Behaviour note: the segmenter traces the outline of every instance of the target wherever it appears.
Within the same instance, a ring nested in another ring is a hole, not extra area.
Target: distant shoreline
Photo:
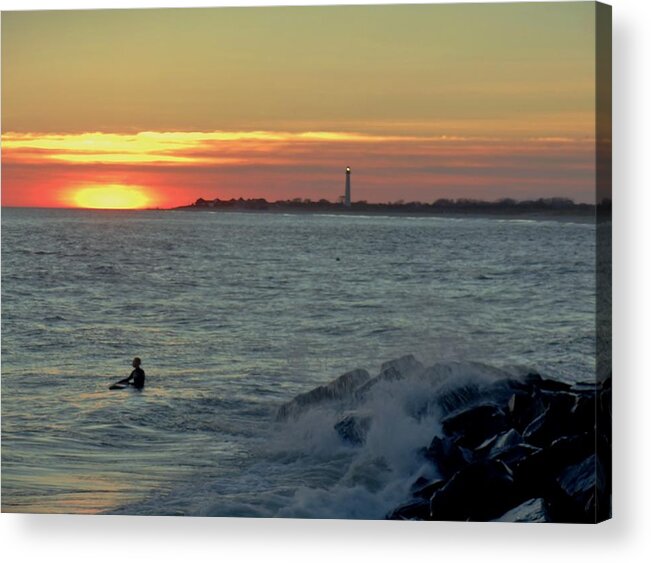
[[[390,210],[386,209],[381,210],[329,209],[303,209],[274,207],[269,209],[223,208],[198,207],[192,205],[168,209],[159,211],[175,211],[225,213],[270,214],[322,215],[362,216],[424,218],[479,219],[526,220],[592,224],[596,222],[597,218],[595,209],[590,212],[578,212],[566,210],[562,211],[528,212],[494,212],[478,211],[458,212]]]
[[[454,209],[442,210],[429,207],[414,209],[407,206],[399,208],[386,204],[369,205],[363,208],[356,208],[355,204],[350,208],[344,208],[335,204],[328,208],[289,205],[285,206],[283,203],[270,203],[268,208],[255,208],[236,204],[216,207],[191,205],[168,208],[120,209],[102,209],[47,207],[2,206],[2,210],[18,209],[29,210],[93,211],[102,213],[121,212],[166,212],[175,211],[225,213],[307,215],[326,215],[425,218],[476,219],[525,220],[540,221],[552,221],[572,223],[595,224],[599,221],[611,221],[610,206],[604,209],[600,206],[581,204],[575,208],[528,210],[498,208],[498,209],[480,209],[464,210]]]
[[[175,210],[192,211],[261,213],[351,215],[456,218],[492,218],[512,220],[529,220],[589,223],[610,219],[611,213],[611,199],[604,199],[597,205],[585,203],[577,203],[567,198],[554,197],[519,201],[508,198],[492,201],[487,201],[461,198],[457,199],[439,199],[431,203],[402,201],[382,203],[370,203],[366,201],[353,201],[349,207],[344,206],[343,201],[333,202],[323,199],[316,201],[299,198],[270,202],[262,198],[253,199],[207,200],[199,198],[192,204],[175,208]]]

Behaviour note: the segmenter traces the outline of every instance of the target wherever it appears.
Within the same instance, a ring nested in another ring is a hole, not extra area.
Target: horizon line
[[[322,198],[315,200],[308,198],[299,198],[268,200],[264,197],[252,198],[238,198],[222,199],[218,198],[208,199],[200,197],[187,204],[167,207],[111,208],[54,205],[14,205],[0,203],[0,209],[52,209],[98,211],[164,211],[197,206],[197,202],[201,200],[207,203],[214,202],[228,203],[247,202],[263,202],[270,204],[318,205],[320,203],[343,207],[343,203]],[[365,200],[352,201],[350,205],[387,206],[393,206],[406,207],[412,205],[433,206],[438,202],[448,202],[455,206],[467,204],[488,204],[493,205],[504,204],[519,205],[525,203],[548,203],[556,202],[574,206],[591,206],[595,207],[600,204],[612,202],[611,198],[603,198],[598,202],[578,202],[569,197],[549,196],[526,199],[517,199],[509,197],[503,197],[491,200],[487,200],[471,198],[463,198],[441,197],[431,201],[412,200],[408,201],[404,200],[373,202]]]

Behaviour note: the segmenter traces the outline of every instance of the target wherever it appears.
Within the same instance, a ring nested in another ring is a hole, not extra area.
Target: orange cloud
[[[349,133],[325,132],[308,132],[298,133],[259,131],[247,132],[233,132],[216,131],[212,132],[142,132],[134,134],[105,133],[101,132],[63,135],[7,133],[3,135],[3,147],[9,160],[20,161],[59,160],[72,163],[162,163],[178,164],[199,163],[227,164],[242,163],[241,159],[220,157],[219,152],[220,145],[235,145],[239,147],[262,145],[270,148],[274,145],[301,142],[332,142],[377,143],[400,140],[404,141],[421,140],[415,137],[378,136]],[[203,148],[212,150],[212,154],[201,156],[196,153]]]
[[[439,197],[516,198],[563,196],[586,202],[593,200],[594,182],[595,140],[587,137],[537,137],[509,138],[468,136],[376,134],[324,131],[285,132],[281,131],[175,131],[167,132],[148,131],[137,133],[25,134],[8,132],[3,135],[3,205],[71,206],[70,194],[89,186],[141,186],[150,206],[172,206],[186,204],[200,197],[264,197],[271,200],[298,197],[336,199],[340,194],[342,169],[348,165],[353,167],[355,197],[372,201],[383,201],[400,199],[430,201]]]

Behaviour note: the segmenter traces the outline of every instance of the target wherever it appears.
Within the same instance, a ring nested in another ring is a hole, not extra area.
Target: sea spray
[[[192,484],[155,497],[135,507],[125,507],[124,512],[183,514],[215,516],[383,519],[412,496],[422,495],[440,480],[450,479],[451,474],[432,453],[438,451],[432,444],[450,432],[449,419],[457,413],[487,404],[507,403],[514,390],[542,379],[522,365],[500,368],[476,362],[439,362],[426,367],[412,357],[406,356],[383,364],[378,374],[371,376],[360,370],[350,372],[303,393],[279,407],[282,417],[272,415],[264,432],[251,438],[249,455],[235,472],[225,472],[199,489]],[[506,439],[477,447],[478,451],[499,450],[503,442],[512,443]],[[395,514],[407,515],[426,508],[426,500],[420,499],[416,510],[409,508]]]
[[[470,403],[498,381],[508,379],[513,373],[477,363],[449,362],[436,364],[426,368],[410,355],[383,364],[380,373],[336,401],[316,401],[311,409],[303,402],[303,415],[277,428],[277,444],[300,453],[331,459],[344,454],[345,462],[340,465],[341,473],[336,480],[323,487],[298,487],[286,506],[278,510],[277,516],[335,518],[383,518],[388,510],[407,495],[412,485],[418,478],[433,479],[437,476],[437,469],[423,457],[422,451],[431,441],[432,435],[440,433],[440,417],[450,411],[450,404]],[[366,436],[351,441],[346,434],[337,431],[338,421],[355,419],[368,420]]]

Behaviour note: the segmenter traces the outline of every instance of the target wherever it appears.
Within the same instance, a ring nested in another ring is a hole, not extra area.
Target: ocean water
[[[435,392],[431,385],[406,381],[386,382],[362,406],[374,422],[363,447],[343,442],[333,428],[346,404],[319,405],[296,419],[275,421],[279,405],[358,366],[375,375],[383,362],[411,353],[426,365],[446,366],[452,378],[497,370],[533,370],[571,382],[595,378],[595,223],[588,222],[426,217],[140,211],[2,209],[2,511],[49,512],[368,518],[381,518],[404,497],[411,480],[429,470],[415,453],[437,431],[437,412],[412,416],[414,403]],[[108,391],[109,384],[128,375],[133,356],[141,356],[148,381],[145,390]]]

